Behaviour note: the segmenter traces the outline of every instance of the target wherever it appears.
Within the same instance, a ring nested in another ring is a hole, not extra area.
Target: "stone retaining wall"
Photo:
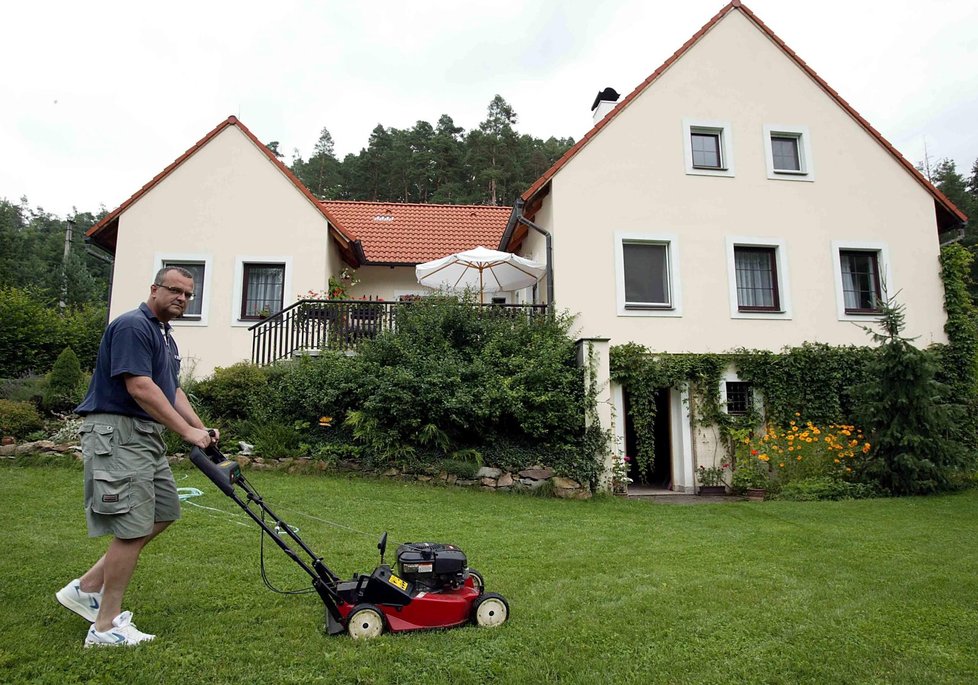
[[[414,472],[391,468],[377,474],[385,478],[436,484],[457,487],[471,487],[489,491],[507,492],[514,491],[534,491],[548,485],[554,496],[567,499],[587,499],[591,497],[590,490],[574,480],[554,475],[551,469],[539,465],[513,473],[490,467],[480,467],[474,478],[468,479],[437,469]],[[283,470],[290,473],[338,471],[347,472],[363,472],[356,464],[345,462],[333,468],[326,462],[305,457],[280,459],[255,456],[230,455],[243,469],[258,470]],[[75,460],[81,460],[82,456],[79,445],[70,443],[59,444],[46,440],[27,443],[0,445],[0,458],[15,459],[22,455],[50,453],[71,454]],[[186,454],[176,454],[168,457],[171,464],[186,461]]]

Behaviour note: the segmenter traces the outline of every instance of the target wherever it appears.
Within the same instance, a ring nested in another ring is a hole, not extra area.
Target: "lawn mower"
[[[302,540],[295,529],[277,517],[243,475],[237,462],[224,457],[215,445],[204,450],[194,446],[189,458],[221,491],[239,505],[283,551],[311,577],[313,588],[324,602],[326,611],[325,630],[330,636],[344,632],[357,639],[377,637],[385,631],[394,633],[413,630],[456,627],[470,623],[484,627],[499,626],[509,618],[509,606],[503,596],[484,591],[484,580],[480,573],[468,567],[465,553],[454,545],[425,542],[400,544],[396,552],[397,572],[384,562],[388,533],[383,533],[377,546],[380,552],[380,564],[368,575],[354,574],[351,580],[341,580]],[[309,557],[308,562],[294,549],[293,544]],[[265,521],[268,516],[274,524]]]

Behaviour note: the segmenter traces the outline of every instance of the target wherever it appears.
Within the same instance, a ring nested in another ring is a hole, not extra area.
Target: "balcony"
[[[395,330],[398,317],[414,303],[365,300],[300,300],[285,309],[249,327],[252,334],[252,363],[264,365],[303,354],[317,354],[324,350],[356,352],[363,341],[371,339],[384,332]],[[512,317],[544,315],[548,305],[512,305],[504,304],[476,305],[488,315]]]

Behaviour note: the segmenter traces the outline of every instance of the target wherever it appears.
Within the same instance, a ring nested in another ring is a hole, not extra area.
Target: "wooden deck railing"
[[[394,302],[363,300],[300,300],[279,312],[249,327],[253,335],[252,350],[252,363],[266,365],[278,360],[302,354],[316,354],[323,350],[356,351],[362,341],[376,337],[380,333],[395,329],[398,314],[403,308],[412,306],[412,302]],[[488,312],[509,316],[545,314],[547,305],[480,305]]]

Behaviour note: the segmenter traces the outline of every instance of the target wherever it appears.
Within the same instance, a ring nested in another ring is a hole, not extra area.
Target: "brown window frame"
[[[690,129],[690,144],[691,164],[694,169],[715,170],[726,170],[722,137],[722,130],[707,130],[694,127]],[[699,164],[695,162],[697,151],[693,141],[698,137],[709,138],[713,139],[717,161],[717,165],[707,164]]]
[[[772,306],[754,305],[746,305],[741,303],[740,288],[735,275],[734,284],[736,288],[738,312],[779,312],[783,311],[781,307],[779,276],[777,264],[777,248],[773,247],[749,245],[735,245],[733,252],[735,274],[738,269],[737,257],[739,252],[765,253],[769,256],[772,282],[771,290],[773,302]]]
[[[863,315],[875,315],[881,312],[879,304],[874,308],[858,307],[846,307],[846,292],[853,292],[861,293],[864,291],[846,291],[845,262],[846,256],[854,256],[867,257],[871,260],[873,283],[873,294],[877,303],[883,302],[879,260],[879,250],[839,249],[840,276],[843,290],[843,306],[846,314]]]
[[[259,315],[251,315],[247,314],[247,308],[249,300],[249,278],[251,270],[255,268],[261,268],[266,269],[273,268],[277,268],[281,271],[282,277],[282,291],[281,298],[278,304],[278,309],[269,312],[269,316],[281,311],[284,306],[284,295],[286,268],[286,264],[278,262],[244,262],[242,265],[242,284],[240,308],[240,320],[245,321],[258,321],[268,317],[263,317]]]

